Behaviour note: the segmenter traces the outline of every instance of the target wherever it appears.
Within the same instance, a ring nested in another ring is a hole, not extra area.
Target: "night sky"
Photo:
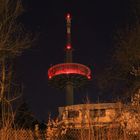
[[[33,47],[27,50],[19,58],[18,56],[16,64],[17,66],[17,75],[21,82],[24,86],[23,92],[23,96],[27,102],[30,108],[35,114],[38,119],[42,120],[47,118],[50,112],[53,116],[57,115],[57,107],[65,105],[65,96],[64,91],[60,91],[48,85],[48,81],[47,72],[50,66],[60,63],[64,62],[65,56],[64,48],[66,44],[66,24],[65,17],[67,12],[72,13],[72,45],[74,49],[73,54],[74,61],[88,66],[92,69],[92,73],[93,77],[91,82],[88,88],[78,89],[80,90],[75,91],[75,103],[86,103],[86,97],[88,96],[91,102],[103,101],[107,101],[112,98],[111,93],[104,94],[98,87],[96,80],[97,76],[106,66],[110,58],[111,52],[113,48],[113,37],[116,31],[120,28],[124,26],[128,19],[130,10],[130,6],[128,0],[92,0],[90,1],[72,0],[24,0],[25,13],[21,17],[21,21],[24,25],[26,29],[33,33],[39,34],[37,41],[33,45]]]

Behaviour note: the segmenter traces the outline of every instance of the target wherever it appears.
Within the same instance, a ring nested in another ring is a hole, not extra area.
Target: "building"
[[[122,106],[122,104],[120,103],[99,103],[97,104],[84,104],[72,105],[63,107],[59,107],[59,116],[60,122],[64,124],[65,125],[71,126],[72,128],[76,128],[76,129],[84,127],[85,128],[91,126],[97,126],[102,127],[107,126],[111,124],[117,123],[116,120],[116,119],[121,112]]]

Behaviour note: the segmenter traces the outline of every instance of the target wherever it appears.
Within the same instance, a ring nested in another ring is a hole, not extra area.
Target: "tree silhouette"
[[[15,118],[14,122],[16,126],[16,128],[19,128],[30,129],[34,128],[34,126],[37,122],[38,124],[38,122],[33,114],[29,108],[29,107],[26,102],[23,102],[17,109],[15,116]]]
[[[12,86],[13,84],[11,79],[12,77],[12,63],[11,63],[14,59],[16,57],[22,54],[23,51],[28,48],[31,47],[33,40],[34,42],[34,37],[28,32],[24,29],[22,24],[17,21],[17,18],[22,14],[23,10],[21,0],[0,0],[0,101],[2,108],[2,118],[3,126],[7,125],[6,124],[5,121],[6,121],[10,118],[7,114],[7,110],[9,113],[9,115],[14,116],[10,113],[12,112],[10,105],[12,100],[16,99],[13,94],[15,91],[14,92]],[[11,99],[9,98],[7,97],[11,97]],[[12,121],[11,119],[9,123]]]
[[[134,21],[132,22],[127,24],[125,28],[121,29],[115,34],[114,41],[114,48],[110,64],[99,77],[99,85],[102,89],[110,90],[115,92],[128,93],[130,96],[130,93],[132,93],[136,90],[140,88],[140,45],[139,47],[140,41],[140,16],[139,18],[140,12],[140,8],[137,6],[140,5],[140,2],[137,0],[134,1],[131,1],[132,15],[136,18],[134,19],[130,19]]]

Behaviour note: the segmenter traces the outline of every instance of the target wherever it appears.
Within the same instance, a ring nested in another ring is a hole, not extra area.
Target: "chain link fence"
[[[52,134],[51,132],[52,135],[49,135],[47,138],[47,140],[140,140],[140,135],[139,133],[135,134],[130,134],[126,133],[126,131],[119,127],[118,128],[106,127],[101,128],[99,127],[92,127],[94,128],[84,129],[86,128],[80,129],[68,129],[64,132],[61,130],[62,131],[58,130],[54,130]]]
[[[48,129],[43,131],[37,130],[38,131],[32,130],[25,130],[23,129],[15,130],[11,128],[12,129],[1,129],[0,132],[0,140],[140,140],[140,135],[139,133],[135,134],[129,134],[127,133],[121,128],[101,127],[103,128],[97,127],[93,127],[91,128],[85,128],[79,129],[69,128],[66,130],[67,129],[56,128],[52,128],[51,131],[48,131]]]

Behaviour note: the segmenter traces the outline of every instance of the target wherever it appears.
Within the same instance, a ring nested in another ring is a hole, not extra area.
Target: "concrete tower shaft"
[[[66,59],[64,63],[58,64],[55,65],[48,69],[48,75],[50,83],[56,87],[61,89],[65,89],[66,93],[66,105],[73,105],[73,96],[74,88],[78,88],[86,84],[91,78],[91,70],[86,66],[82,64],[77,63],[73,63],[72,50],[73,52],[71,41],[71,16],[72,15],[68,14],[66,16],[66,40],[67,40],[65,49],[66,51]]]

